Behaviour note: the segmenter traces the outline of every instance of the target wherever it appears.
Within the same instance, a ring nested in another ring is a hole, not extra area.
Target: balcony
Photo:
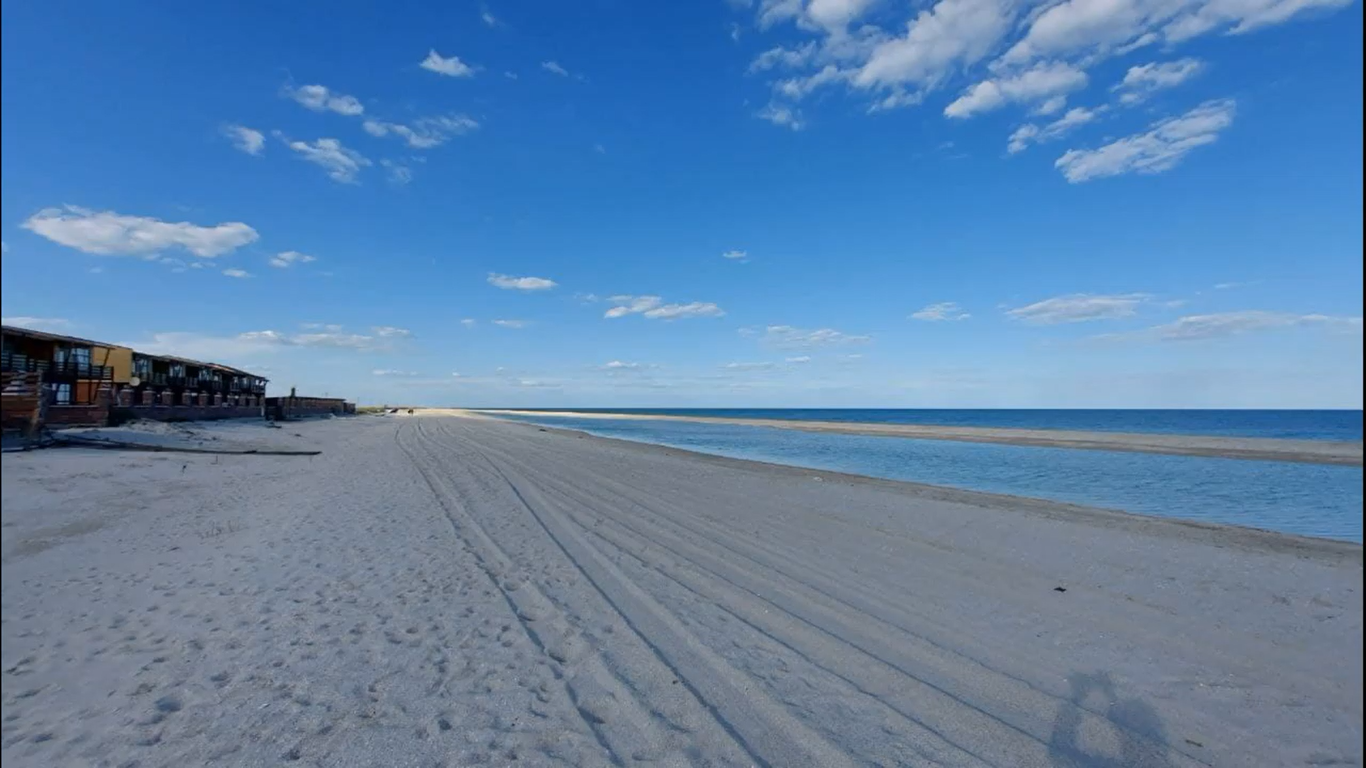
[[[33,358],[25,355],[4,352],[0,357],[0,370],[15,372],[42,372],[46,380],[112,380],[113,372],[112,367],[93,365],[88,363],[68,361],[58,362]]]

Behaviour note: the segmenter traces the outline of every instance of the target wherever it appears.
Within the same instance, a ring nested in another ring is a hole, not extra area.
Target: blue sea
[[[1362,468],[1293,463],[968,443],[900,438],[810,433],[772,428],[633,419],[625,420],[534,415],[513,418],[610,437],[665,445],[712,454],[966,489],[1033,497],[1146,514],[1253,527],[1311,536],[1362,542],[1363,476]],[[967,426],[1040,428],[1335,440],[1362,440],[1362,411],[1029,410],[611,409],[616,413],[713,416]]]

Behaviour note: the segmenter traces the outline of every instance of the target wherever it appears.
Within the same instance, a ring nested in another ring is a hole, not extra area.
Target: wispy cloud
[[[944,109],[946,117],[962,119],[997,109],[1010,103],[1034,103],[1061,97],[1068,93],[1084,88],[1088,81],[1086,73],[1071,65],[1059,62],[1047,62],[1006,77],[985,80],[974,85]],[[1050,108],[1062,106],[1063,101],[1054,101]]]
[[[545,71],[564,77],[568,77],[570,74],[567,70],[556,61],[551,60],[549,61],[543,61],[540,66]]]
[[[494,273],[490,273],[487,279],[488,283],[501,289],[527,291],[539,291],[553,289],[558,285],[555,281],[545,278],[529,276],[513,276]]]
[[[442,145],[454,137],[464,135],[479,128],[479,123],[465,115],[454,114],[450,115],[420,118],[410,125],[373,119],[365,120],[362,125],[363,130],[373,136],[382,137],[392,135],[402,138],[409,147],[416,149],[429,149]]]
[[[185,222],[167,222],[155,218],[121,214],[110,211],[97,212],[89,209],[69,205],[62,208],[49,208],[39,211],[24,222],[22,227],[52,241],[87,253],[103,255],[146,255],[174,249],[181,249],[201,258],[214,258],[256,241],[260,235],[251,227],[241,222],[222,223],[212,226],[201,226]]]
[[[742,335],[755,336],[764,344],[781,349],[863,344],[872,341],[869,335],[851,334],[829,328],[805,329],[787,325],[768,325],[761,330],[750,328],[741,329]]]
[[[1070,183],[1077,183],[1134,172],[1148,174],[1160,173],[1174,168],[1194,149],[1214,143],[1220,133],[1232,124],[1236,106],[1232,99],[1208,101],[1185,114],[1160,121],[1145,132],[1120,139],[1093,150],[1069,150],[1054,163]]]
[[[282,89],[285,95],[310,110],[320,112],[329,111],[348,116],[356,116],[364,113],[364,107],[358,99],[352,96],[334,92],[322,85],[314,84],[295,87],[287,85]]]
[[[252,277],[251,273],[238,268],[231,268],[222,270],[222,274],[229,277],[240,279],[248,278]]]
[[[1102,340],[1143,340],[1169,342],[1210,340],[1224,338],[1262,331],[1309,327],[1344,333],[1360,334],[1362,330],[1362,317],[1334,316],[1319,314],[1302,314],[1257,310],[1244,310],[1231,312],[1184,316],[1169,323],[1130,333],[1101,335],[1095,338]]]
[[[263,152],[265,144],[265,135],[261,132],[245,126],[235,124],[224,126],[222,133],[231,140],[235,148],[250,155],[259,155]]]
[[[59,331],[67,328],[72,324],[69,320],[62,318],[23,316],[0,317],[0,324],[15,327],[38,330]]]
[[[294,251],[285,251],[277,254],[269,260],[270,266],[277,268],[288,268],[298,264],[310,263],[318,260],[314,256]]]
[[[341,183],[356,183],[361,168],[373,165],[370,160],[358,152],[345,147],[340,141],[334,138],[320,138],[310,144],[304,141],[286,141],[286,145],[302,159],[326,169],[329,178]]]
[[[1178,86],[1201,72],[1204,68],[1203,62],[1195,58],[1184,58],[1179,60],[1164,62],[1156,62],[1130,67],[1122,81],[1111,89],[1120,93],[1120,103],[1131,105],[1138,103],[1157,91]]]
[[[722,253],[722,258],[740,263],[744,263],[749,260],[748,253],[742,250],[730,250]]]
[[[380,377],[398,377],[409,378],[417,376],[421,374],[412,371],[388,369],[376,369],[372,371],[372,375]]]
[[[1008,310],[1006,314],[1016,319],[1035,325],[1048,325],[1127,318],[1135,315],[1139,306],[1150,298],[1147,294],[1133,293],[1118,295],[1100,295],[1078,294],[1056,297],[1013,309]]]
[[[430,49],[428,56],[418,65],[423,69],[443,76],[461,78],[473,77],[478,69],[461,61],[458,56],[443,57],[434,49]]]
[[[412,332],[408,329],[392,326],[373,326],[371,330],[377,337],[389,339],[408,338],[412,337]]]
[[[756,117],[778,126],[785,127],[795,131],[801,131],[805,126],[805,122],[798,110],[792,107],[776,103],[770,103],[755,113]]]
[[[941,302],[928,305],[910,315],[912,319],[932,322],[965,320],[972,316],[963,310],[956,302]]]
[[[1007,149],[1010,154],[1015,154],[1024,150],[1031,144],[1043,143],[1061,138],[1076,128],[1094,121],[1098,116],[1100,109],[1092,110],[1081,106],[1070,110],[1058,119],[1042,126],[1032,123],[1022,125],[1009,136]]]
[[[522,329],[527,327],[531,324],[530,321],[515,319],[496,319],[491,322],[497,326],[512,329]]]
[[[604,318],[613,319],[638,314],[648,319],[674,320],[704,317],[721,317],[726,313],[716,304],[708,302],[698,302],[665,304],[661,297],[649,295],[642,296],[619,295],[608,298],[613,305],[604,314]]]
[[[314,326],[297,333],[273,330],[251,331],[229,336],[219,336],[190,332],[164,332],[154,334],[149,338],[128,342],[127,345],[148,353],[179,355],[192,358],[229,361],[248,359],[270,353],[288,352],[304,348],[358,352],[382,352],[392,350],[397,339],[368,334],[346,333],[339,325]]]

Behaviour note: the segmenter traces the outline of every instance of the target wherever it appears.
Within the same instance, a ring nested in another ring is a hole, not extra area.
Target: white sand
[[[65,449],[3,456],[3,762],[8,766],[262,764],[359,765],[847,765],[1154,766],[1360,764],[1362,757],[1362,547],[716,458],[492,420],[383,416],[288,425],[293,443],[325,450],[317,457],[223,456]]]

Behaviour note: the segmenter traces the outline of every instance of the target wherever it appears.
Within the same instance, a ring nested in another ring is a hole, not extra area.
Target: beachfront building
[[[0,326],[0,371],[19,374],[41,374],[43,385],[49,392],[50,402],[56,405],[90,405],[96,402],[103,387],[110,390],[127,385],[132,373],[133,350],[125,346],[11,326]]]
[[[132,378],[129,388],[117,399],[120,407],[150,406],[237,407],[258,408],[263,405],[268,380],[264,377],[225,365],[166,355],[156,355],[134,351],[132,358]]]
[[[18,430],[31,435],[46,427],[71,426],[98,426],[130,419],[197,420],[263,416],[267,381],[266,377],[225,365],[169,356],[138,352],[126,346],[11,326],[2,326],[0,351],[0,407],[5,431]]]

